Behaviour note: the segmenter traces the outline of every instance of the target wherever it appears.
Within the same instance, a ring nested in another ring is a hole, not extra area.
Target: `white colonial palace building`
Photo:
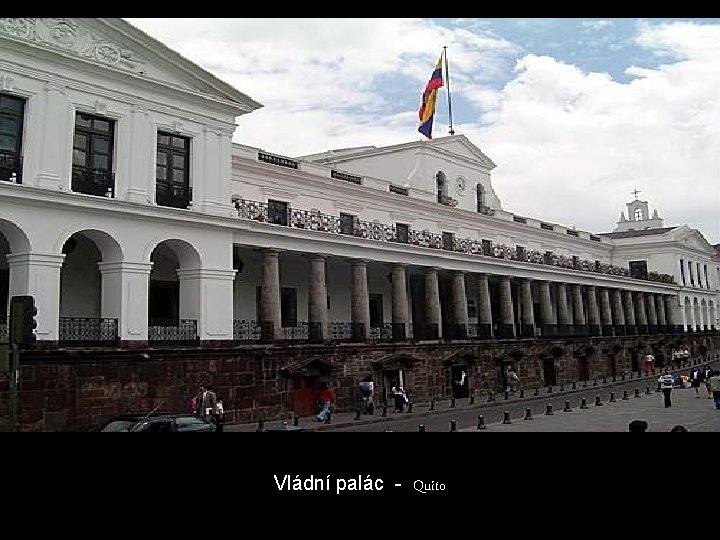
[[[383,147],[365,146],[293,158],[231,142],[237,123],[261,105],[121,19],[0,18],[0,321],[4,321],[10,296],[34,295],[38,309],[37,340],[64,346],[91,342],[141,346],[158,341],[200,340],[205,344],[289,340],[330,341],[386,341],[616,335],[712,330],[717,327],[720,259],[699,231],[683,226],[669,227],[639,199],[630,202],[614,233],[592,233],[505,211],[492,186],[493,161],[462,135]]]

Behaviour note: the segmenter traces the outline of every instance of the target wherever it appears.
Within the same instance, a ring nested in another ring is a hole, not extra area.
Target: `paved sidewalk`
[[[605,395],[615,391],[619,406],[608,403],[605,397],[603,407],[595,407],[594,402],[589,401],[588,410],[576,408],[577,414],[587,417],[590,410],[597,409],[593,417],[617,416],[616,411],[624,411],[624,415],[635,413],[640,414],[652,410],[648,403],[660,404],[662,410],[662,394],[654,392],[659,374],[637,377],[623,381],[619,379],[613,383],[610,378],[605,385],[600,378],[597,387],[593,387],[593,380],[589,381],[587,388],[577,383],[574,391],[571,382],[562,392],[556,386],[551,393],[547,393],[547,388],[541,388],[537,397],[533,396],[534,390],[526,390],[524,398],[515,397],[505,400],[500,394],[495,402],[487,402],[485,397],[477,399],[474,405],[469,405],[469,399],[456,400],[456,410],[475,410],[481,414],[484,408],[496,407],[500,404],[529,405],[567,394],[569,399],[575,394],[591,389],[599,391],[603,389]],[[356,421],[356,412],[341,412],[333,415],[331,425],[316,421],[315,416],[301,417],[297,429],[293,427],[292,419],[288,418],[285,422],[278,420],[263,422],[263,430],[301,429],[307,431],[326,431],[345,427],[386,422],[398,417],[388,408],[387,417],[382,417],[382,407],[377,407],[374,415],[363,415]],[[627,422],[622,425],[620,420],[597,421],[598,429],[574,429],[573,413],[564,413],[560,410],[556,410],[553,416],[546,417],[556,422],[547,424],[547,428],[542,427],[540,421],[525,421],[526,427],[517,426],[523,420],[515,418],[512,425],[501,425],[503,431],[627,431]],[[431,411],[428,403],[416,404],[412,413],[401,413],[402,420],[426,417],[432,415],[451,411],[448,398],[436,403],[435,409]],[[622,401],[622,388],[631,384],[649,386],[653,392],[650,396],[643,394],[642,398],[634,398],[631,391],[629,401]],[[258,430],[258,422],[242,424],[226,424],[225,432],[254,432]],[[711,412],[715,411],[712,399],[695,399],[698,404],[698,412],[703,404]],[[673,393],[673,398],[681,399],[681,394],[695,394],[693,389],[675,389]],[[689,373],[696,365],[689,365],[673,372]],[[690,420],[684,416],[678,416],[678,420],[670,426]],[[710,362],[718,369],[717,358],[714,353]],[[720,431],[720,425],[715,424],[714,428],[705,431]],[[569,429],[559,429],[555,427],[566,423]],[[669,408],[674,414],[680,408]],[[495,431],[495,424],[488,424],[491,428]],[[717,411],[718,420],[720,423],[720,411]],[[708,421],[715,417],[709,414]],[[707,364],[697,364],[701,368]],[[671,418],[666,413],[663,418]],[[634,407],[639,407],[636,413]]]

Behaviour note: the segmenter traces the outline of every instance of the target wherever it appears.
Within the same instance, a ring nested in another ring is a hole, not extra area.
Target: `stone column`
[[[574,335],[579,336],[587,336],[588,330],[583,306],[582,291],[581,285],[577,284],[572,285],[574,324]]]
[[[395,264],[392,268],[392,304],[393,340],[398,341],[402,341],[406,340],[408,335],[409,313],[409,307],[406,280],[406,266],[401,264]]]
[[[9,267],[9,297],[23,295],[30,295],[34,297],[37,314],[35,318],[37,323],[36,336],[38,341],[57,341],[59,337],[60,279],[60,271],[66,255],[29,253],[13,253],[5,256]]]
[[[554,337],[557,333],[557,321],[553,310],[550,289],[550,282],[546,281],[540,281],[539,285],[541,312],[541,328],[543,337]]]
[[[666,333],[668,329],[665,308],[664,294],[659,294],[655,296],[656,311],[657,315],[658,333]]]
[[[511,284],[509,276],[502,276],[500,280],[500,323],[498,327],[498,331],[497,338],[511,339],[515,337],[514,314]]]
[[[125,160],[118,159],[116,165],[116,197],[137,203],[144,204],[155,200],[155,183],[154,158],[156,151],[153,144],[155,140],[154,126],[150,119],[148,110],[140,106],[132,106],[128,126],[118,126],[118,136],[117,145],[124,145],[126,149],[124,154]]]
[[[535,338],[535,323],[531,285],[531,280],[527,278],[521,278],[520,281],[521,309],[521,336],[524,337]]]
[[[452,275],[453,316],[454,330],[454,335],[446,336],[447,337],[458,339],[463,339],[467,338],[468,321],[467,298],[465,284],[465,273],[460,271],[455,271]]]
[[[637,329],[632,291],[626,290],[628,291],[624,291],[624,303],[625,311],[626,327],[626,331],[628,335],[637,335]]]
[[[588,332],[590,336],[597,336],[601,335],[601,327],[600,312],[599,312],[595,286],[588,286],[587,289],[588,315]]]
[[[352,265],[352,284],[351,303],[352,321],[353,327],[352,334],[354,340],[365,340],[369,338],[370,334],[370,323],[369,294],[367,274],[367,260],[353,260]]]
[[[622,336],[627,335],[626,322],[622,300],[622,291],[619,289],[613,289],[612,293],[613,295],[613,320],[615,327],[615,336]]]
[[[602,332],[602,336],[615,336],[612,318],[612,313],[610,301],[610,291],[606,288],[600,288],[600,304]]]
[[[648,324],[647,315],[644,297],[644,293],[640,292],[633,293],[634,299],[634,303],[636,310],[636,319],[638,334],[643,335],[648,334]]]
[[[658,328],[657,315],[655,303],[655,298],[653,294],[649,293],[643,293],[644,298],[646,305],[648,328],[649,333],[654,334],[658,333]]]
[[[261,294],[258,317],[261,329],[262,339],[268,341],[280,339],[282,335],[282,326],[280,292],[279,259],[279,251],[272,249],[262,249],[262,258]]]
[[[672,295],[665,295],[665,302],[668,327],[672,329],[672,332],[678,333],[682,333],[683,331],[682,317],[680,315],[677,297]]]
[[[308,304],[309,336],[310,340],[314,342],[321,342],[327,337],[328,327],[327,297],[326,276],[326,258],[324,255],[312,254],[310,257],[310,280]]]
[[[179,278],[179,319],[184,320],[196,320],[195,335],[191,335],[193,328],[187,324],[180,327],[185,339],[192,339],[196,337],[202,340],[214,340],[233,341],[233,283],[236,270],[232,269],[202,268],[194,269],[180,269],[176,271]]]
[[[491,338],[493,334],[492,329],[492,313],[488,282],[488,276],[485,274],[478,274],[477,279],[478,326],[478,331],[477,333],[479,338]]]
[[[573,335],[573,321],[568,306],[566,291],[566,287],[564,283],[557,283],[556,286],[557,310],[558,316],[558,325],[559,335],[564,336],[569,336]]]
[[[49,82],[44,85],[44,98],[42,108],[43,127],[41,131],[32,135],[43,140],[38,152],[39,162],[37,172],[33,184],[39,187],[55,191],[71,191],[71,185],[69,176],[71,168],[70,160],[75,117],[69,113],[70,106],[66,92],[66,87],[59,83]],[[23,183],[31,184],[24,179]]]
[[[430,267],[424,269],[425,275],[425,328],[423,333],[425,339],[438,339],[442,337],[442,325],[438,278],[438,268],[434,267]]]
[[[117,319],[117,333],[121,342],[140,342],[148,340],[148,321],[149,277],[154,263],[147,263],[123,261],[124,262],[99,262],[98,266],[101,274],[102,283],[101,296],[101,318]]]

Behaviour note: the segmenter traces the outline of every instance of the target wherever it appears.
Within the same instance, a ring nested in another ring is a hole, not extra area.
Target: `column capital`
[[[372,261],[368,259],[356,258],[358,259],[354,258],[350,260],[350,263],[354,266],[361,265],[365,266]]]
[[[264,255],[272,256],[277,257],[280,253],[283,250],[276,248],[260,248],[259,251]]]
[[[112,262],[98,262],[98,267],[102,275],[108,275],[118,273],[128,273],[149,275],[154,265],[152,262],[147,263],[143,262],[117,261]]]
[[[184,269],[180,269],[176,270],[179,280],[193,279],[207,279],[226,280],[233,281],[237,270],[233,269],[211,268],[207,268]]]
[[[320,260],[324,261],[328,259],[330,255],[325,254],[309,253],[308,256],[310,260]]]
[[[60,268],[64,262],[65,258],[65,254],[56,254],[32,252],[25,252],[21,253],[13,253],[6,255],[7,262],[10,267],[24,265],[43,266],[53,268]]]

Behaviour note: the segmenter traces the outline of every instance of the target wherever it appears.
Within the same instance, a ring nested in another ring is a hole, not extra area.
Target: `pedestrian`
[[[713,370],[712,375],[709,380],[710,382],[710,386],[716,409],[720,410],[720,370]]]
[[[512,366],[509,366],[506,374],[507,386],[506,391],[514,395],[519,385],[519,378]]]
[[[704,374],[700,368],[697,368],[692,371],[691,376],[691,387],[694,389],[696,398],[699,398],[699,389],[701,384],[704,378]]]
[[[358,390],[358,404],[363,414],[373,415],[374,410],[374,404],[373,400],[374,388],[374,383],[371,376],[367,376],[359,383]]]
[[[629,432],[646,432],[648,428],[648,422],[643,420],[636,419],[631,421],[628,426]]]
[[[664,397],[664,404],[665,408],[671,407],[671,394],[674,384],[674,379],[667,369],[665,372],[658,380],[662,392]]]
[[[653,355],[649,352],[648,353],[645,358],[644,369],[645,367],[645,374],[647,375],[652,374],[654,367],[655,359]]]
[[[217,397],[211,385],[207,385],[202,398],[201,407],[201,417],[207,421],[212,423],[217,410]]]
[[[710,380],[711,375],[712,376],[713,371],[708,365],[705,371],[705,383],[707,394],[707,398],[712,400],[713,396]]]
[[[391,392],[394,398],[394,413],[402,413],[404,409],[404,406],[407,401],[407,396],[403,387],[396,381],[392,387]]]
[[[194,399],[191,399],[191,402],[193,409],[194,414],[199,417],[202,417],[202,404],[206,391],[205,386],[199,385]]]
[[[217,427],[216,432],[224,432],[224,425],[225,421],[224,414],[224,408],[222,400],[218,399],[217,401],[216,410],[214,418],[214,422]]]
[[[328,425],[331,421],[331,410],[335,400],[335,394],[328,384],[324,382],[323,388],[319,394],[319,398],[321,409],[316,418],[319,421],[323,421]]]
[[[685,426],[681,425],[676,425],[669,431],[672,432],[688,432],[687,428]]]

